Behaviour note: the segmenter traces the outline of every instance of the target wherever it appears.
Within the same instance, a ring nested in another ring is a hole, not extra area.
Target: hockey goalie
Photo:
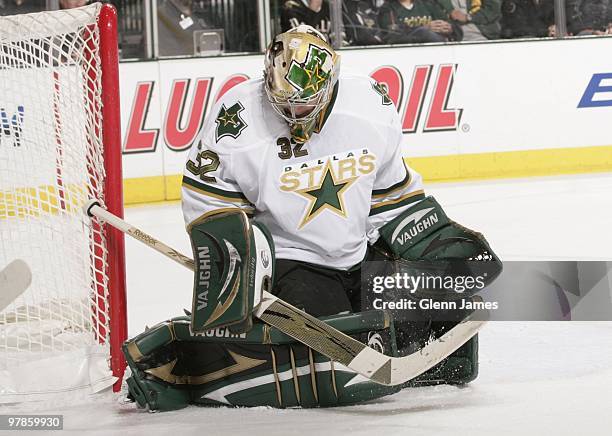
[[[318,407],[353,404],[391,394],[406,386],[380,386],[252,317],[264,290],[392,357],[414,352],[461,321],[464,311],[454,319],[424,309],[418,318],[406,319],[372,307],[364,291],[363,276],[391,274],[400,265],[417,275],[437,264],[454,276],[474,274],[467,261],[486,262],[489,266],[489,282],[501,272],[501,264],[482,235],[451,221],[434,198],[425,195],[420,175],[407,166],[401,153],[402,129],[398,114],[384,87],[367,77],[340,74],[340,58],[323,35],[311,27],[303,25],[276,36],[266,51],[263,78],[247,80],[219,98],[189,154],[183,177],[182,208],[195,259],[194,290],[191,314],[161,323],[125,343],[123,349],[132,373],[127,382],[131,396],[140,406],[155,410],[179,409],[189,404],[288,407]],[[478,369],[478,345],[476,335],[440,364],[407,383],[411,386],[443,383],[464,384],[476,378]],[[430,298],[444,300],[449,294],[432,292]]]

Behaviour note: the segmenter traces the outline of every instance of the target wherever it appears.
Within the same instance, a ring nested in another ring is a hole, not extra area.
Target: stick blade
[[[26,262],[20,259],[16,259],[7,265],[0,273],[0,311],[3,310],[17,298],[29,287],[32,281],[32,275],[29,267]]]

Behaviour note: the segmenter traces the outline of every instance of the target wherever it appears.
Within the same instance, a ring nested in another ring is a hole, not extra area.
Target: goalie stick
[[[387,356],[348,336],[318,319],[298,309],[269,293],[264,291],[261,303],[254,312],[254,316],[314,350],[360,374],[374,382],[385,385],[395,385],[402,384],[418,376],[439,363],[464,344],[476,334],[486,322],[488,311],[477,311],[439,338],[430,343],[418,351],[404,357],[393,357]],[[84,212],[90,217],[94,216],[140,241],[193,271],[194,261],[102,208],[94,199],[84,206]]]
[[[30,286],[32,279],[31,271],[26,262],[20,259],[16,259],[7,265],[0,273],[0,313]]]

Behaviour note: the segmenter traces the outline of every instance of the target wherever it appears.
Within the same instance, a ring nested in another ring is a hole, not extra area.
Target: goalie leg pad
[[[443,361],[418,377],[406,384],[409,386],[423,386],[444,384],[459,385],[464,385],[476,379],[478,375],[479,366],[478,355],[478,335],[476,335]]]
[[[397,348],[400,357],[416,352],[429,343],[432,339],[440,337],[472,312],[467,310],[409,310],[399,309],[391,311],[394,319]],[[408,387],[443,384],[463,385],[474,380],[478,374],[478,336],[476,335],[442,362],[413,380],[406,383],[402,387]],[[400,272],[408,272],[412,275],[416,276],[430,272],[431,268],[425,269],[422,262],[408,262],[404,265],[397,266],[404,260],[391,260],[378,250],[374,250],[371,255],[370,262],[364,266],[363,277],[384,276],[392,276]],[[423,292],[418,292],[416,297],[402,290],[389,289],[385,291],[384,298],[395,302],[404,297],[415,298],[423,296]],[[362,296],[362,306],[363,310],[375,307],[374,301],[379,295],[372,292],[365,292]],[[411,267],[407,270],[406,265]]]
[[[475,335],[461,347],[437,365],[409,382],[405,383],[402,387],[413,387],[444,384],[459,385],[464,385],[476,379],[479,367],[478,356],[478,335]],[[453,322],[401,322],[396,322],[396,331],[399,356],[405,356],[421,349],[433,338],[438,338],[457,325]]]
[[[127,382],[131,395],[141,407],[147,407],[151,410],[174,410],[191,404],[210,405],[291,407],[324,407],[352,404],[373,399],[399,391],[400,387],[386,387],[375,383],[339,364],[333,362],[271,327],[257,322],[249,333],[233,334],[226,328],[219,328],[194,337],[189,330],[189,318],[181,317],[159,324],[124,344],[123,349],[132,372]],[[397,356],[393,324],[387,313],[380,311],[369,311],[361,313],[337,316],[326,319],[329,324],[367,343],[378,351]]]
[[[220,327],[230,326],[233,332],[246,332],[252,327],[252,310],[261,301],[262,291],[271,291],[275,259],[272,238],[262,224],[251,224],[243,211],[237,209],[217,211],[207,214],[192,223],[188,228],[195,260],[194,285],[191,326],[194,334]]]

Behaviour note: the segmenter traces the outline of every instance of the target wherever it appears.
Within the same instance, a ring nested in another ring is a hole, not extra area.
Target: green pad
[[[257,322],[248,333],[237,335],[230,334],[227,328],[219,328],[194,336],[189,331],[189,317],[179,317],[163,322],[140,334],[123,345],[123,351],[132,373],[127,381],[131,397],[142,407],[147,407],[151,410],[173,410],[185,407],[189,404],[216,405],[291,407],[321,407],[345,405],[366,401],[396,392],[401,388],[379,385],[336,363],[288,337],[273,327]],[[358,313],[326,317],[326,322],[383,353],[393,356],[398,356],[393,322],[388,313],[381,311],[369,311]]]
[[[195,265],[191,328],[194,334],[220,327],[231,326],[233,331],[238,332],[248,331],[252,326],[251,314],[254,306],[261,298],[261,291],[270,288],[272,279],[271,274],[260,276],[256,274],[258,263],[256,237],[245,213],[238,209],[231,209],[208,214],[193,222],[187,229],[191,239]],[[269,254],[263,258],[264,265],[267,269],[274,260],[270,243],[266,249]]]

